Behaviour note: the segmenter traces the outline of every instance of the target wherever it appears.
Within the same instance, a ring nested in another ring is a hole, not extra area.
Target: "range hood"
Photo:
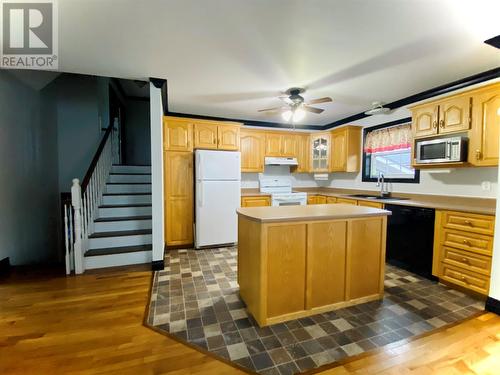
[[[265,165],[280,165],[297,166],[298,164],[297,159],[292,157],[265,157]]]

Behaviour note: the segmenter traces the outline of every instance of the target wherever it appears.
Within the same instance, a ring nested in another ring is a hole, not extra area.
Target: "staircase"
[[[135,264],[150,263],[152,259],[152,225],[151,166],[137,166],[113,165],[106,183],[100,204],[97,208],[97,213],[92,226],[89,230],[88,243],[88,249],[84,254],[84,269],[92,269]]]

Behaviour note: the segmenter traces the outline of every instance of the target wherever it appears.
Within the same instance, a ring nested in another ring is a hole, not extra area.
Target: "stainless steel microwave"
[[[467,155],[468,137],[448,137],[446,138],[441,138],[429,140],[417,140],[415,144],[416,150],[416,164],[442,163],[467,161]]]

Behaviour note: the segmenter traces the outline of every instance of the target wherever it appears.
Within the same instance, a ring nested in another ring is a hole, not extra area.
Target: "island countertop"
[[[328,220],[383,216],[391,215],[390,211],[381,209],[359,206],[355,206],[347,204],[336,204],[334,205],[306,205],[286,206],[272,207],[274,206],[256,207],[242,207],[237,209],[238,214],[251,220],[264,223],[273,222],[307,221]]]

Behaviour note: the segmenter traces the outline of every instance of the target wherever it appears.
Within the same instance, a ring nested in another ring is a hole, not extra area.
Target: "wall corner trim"
[[[486,310],[494,313],[498,315],[500,315],[500,301],[492,297],[487,297],[485,307]]]

